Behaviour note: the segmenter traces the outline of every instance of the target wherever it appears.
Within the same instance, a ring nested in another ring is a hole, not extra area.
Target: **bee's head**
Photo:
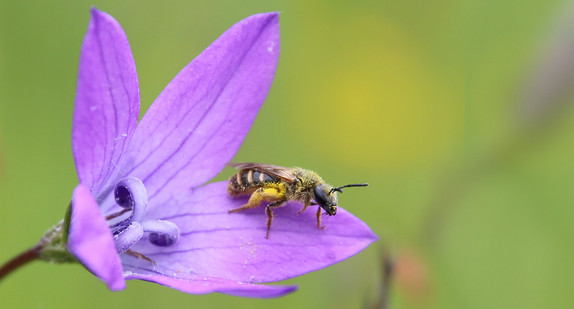
[[[365,182],[360,184],[351,184],[338,187],[335,188],[325,184],[320,184],[315,187],[313,192],[314,194],[314,199],[317,204],[325,210],[327,214],[331,216],[337,214],[338,201],[337,192],[343,193],[342,188],[349,187],[369,186]]]
[[[327,214],[331,216],[336,214],[338,201],[336,192],[332,190],[333,188],[325,184],[320,184],[315,187],[313,192],[314,194],[314,198],[315,202],[327,212]]]

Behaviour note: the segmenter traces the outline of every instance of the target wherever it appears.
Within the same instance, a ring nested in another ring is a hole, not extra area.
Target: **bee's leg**
[[[321,212],[322,208],[320,207],[319,206],[316,214],[317,218],[317,226],[319,229],[324,230],[326,227],[325,226],[321,226]]]
[[[269,235],[270,229],[273,219],[273,213],[272,208],[274,208],[282,206],[287,200],[285,199],[278,201],[268,204],[266,208],[267,220],[267,231],[266,238],[269,239]]]
[[[273,212],[271,208],[267,206],[266,208],[267,222],[267,228],[266,239],[269,239],[269,235],[270,229],[273,219]]]
[[[305,203],[302,209],[296,213],[298,215],[305,211],[309,205],[309,203]]]
[[[304,204],[303,208],[295,214],[297,214],[298,215],[305,211],[309,205],[316,205],[316,203],[314,202],[310,202],[308,199]]]
[[[262,203],[263,199],[263,192],[262,188],[259,188],[259,189],[252,193],[247,203],[247,204],[237,208],[229,210],[228,213],[238,212],[244,210],[256,207]]]

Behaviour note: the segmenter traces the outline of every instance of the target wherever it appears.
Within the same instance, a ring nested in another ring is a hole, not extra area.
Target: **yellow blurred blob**
[[[429,65],[428,53],[415,40],[386,20],[366,20],[364,15],[361,19],[346,23],[338,43],[329,54],[322,54],[322,60],[331,63],[317,72],[317,76],[305,78],[314,82],[303,86],[314,88],[305,92],[305,100],[311,101],[304,107],[306,113],[317,116],[316,129],[321,132],[322,139],[305,139],[309,147],[317,147],[332,161],[347,162],[354,157],[353,165],[359,167],[401,168],[405,166],[426,164],[460,143],[463,132],[464,111],[463,88],[452,83],[462,84],[462,80]],[[353,23],[362,23],[361,28],[373,29],[369,33],[356,33],[352,32]],[[329,41],[321,44],[333,44]],[[365,23],[372,23],[366,28]]]

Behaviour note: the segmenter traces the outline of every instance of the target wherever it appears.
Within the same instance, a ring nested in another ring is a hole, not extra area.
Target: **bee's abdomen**
[[[257,171],[247,169],[245,170],[241,170],[231,177],[228,184],[228,192],[232,195],[236,195],[251,192],[267,183],[276,182],[280,182],[279,178]]]

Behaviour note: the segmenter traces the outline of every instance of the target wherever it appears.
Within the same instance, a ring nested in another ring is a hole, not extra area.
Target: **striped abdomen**
[[[228,193],[231,195],[238,195],[245,194],[253,192],[257,188],[261,187],[267,183],[275,183],[280,182],[280,179],[265,173],[248,169],[238,171],[235,175],[230,177],[228,185]]]

